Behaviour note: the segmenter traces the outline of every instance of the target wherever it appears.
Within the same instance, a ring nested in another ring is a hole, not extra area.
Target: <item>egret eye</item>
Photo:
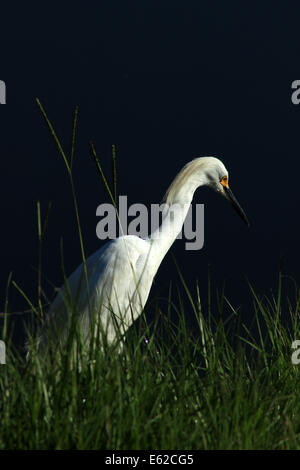
[[[228,189],[228,177],[225,175],[221,178],[220,183],[221,185],[227,187]]]

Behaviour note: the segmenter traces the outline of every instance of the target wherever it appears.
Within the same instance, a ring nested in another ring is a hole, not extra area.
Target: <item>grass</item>
[[[190,298],[198,328],[188,329],[185,318],[187,312],[170,304],[166,312],[156,311],[156,318],[160,319],[151,328],[143,321],[133,327],[128,336],[125,350],[120,354],[113,348],[102,350],[96,347],[81,359],[79,347],[77,360],[71,362],[69,350],[63,350],[60,358],[50,354],[44,359],[35,353],[27,364],[8,349],[7,365],[1,367],[0,385],[1,405],[0,449],[246,449],[300,449],[300,383],[299,366],[291,364],[292,341],[299,336],[299,312],[290,310],[290,331],[284,323],[280,306],[273,298],[273,305],[266,299],[262,300],[253,295],[253,310],[256,332],[250,333],[236,311],[226,321],[212,310],[203,312],[196,293],[196,303]],[[174,304],[180,305],[180,298]]]
[[[126,346],[121,354],[113,347],[102,349],[93,344],[87,354],[83,354],[77,330],[71,331],[66,348],[62,349],[59,356],[51,351],[44,357],[33,351],[28,362],[24,360],[15,349],[9,337],[5,322],[0,338],[5,339],[7,346],[6,365],[0,365],[0,449],[175,449],[300,449],[300,366],[292,363],[292,342],[300,337],[299,309],[300,305],[299,288],[295,288],[296,296],[293,303],[284,294],[283,276],[279,274],[277,296],[259,297],[249,284],[252,305],[243,313],[234,309],[226,297],[224,291],[218,292],[209,284],[207,307],[202,307],[197,282],[193,292],[188,289],[178,267],[182,287],[176,292],[171,287],[166,302],[155,302],[147,307],[155,319],[154,324],[148,324],[145,315],[130,330],[126,338]],[[78,109],[75,114],[72,141],[71,160],[63,153],[71,183],[83,262],[85,258],[76,194],[72,178],[72,167]],[[38,281],[38,298],[36,304],[27,299],[35,319],[44,317],[39,276]],[[38,208],[39,254],[45,227]],[[60,152],[64,152],[44,111],[44,116],[57,143]],[[244,318],[253,318],[250,325]],[[193,328],[186,320],[193,319]]]

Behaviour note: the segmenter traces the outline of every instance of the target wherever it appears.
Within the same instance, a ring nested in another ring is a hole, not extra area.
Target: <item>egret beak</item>
[[[245,213],[236,199],[228,185],[223,185],[223,189],[224,191],[223,193],[226,198],[231,204],[234,209],[242,219],[248,226],[250,225],[247,217]]]

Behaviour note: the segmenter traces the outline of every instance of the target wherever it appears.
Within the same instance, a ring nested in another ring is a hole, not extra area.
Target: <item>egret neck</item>
[[[181,231],[188,212],[196,189],[203,184],[199,179],[196,182],[194,178],[189,178],[189,180],[184,182],[175,178],[168,190],[163,201],[162,224],[149,236],[149,240],[151,243],[151,250],[149,254],[150,258],[155,259],[155,268],[157,270],[162,260]]]

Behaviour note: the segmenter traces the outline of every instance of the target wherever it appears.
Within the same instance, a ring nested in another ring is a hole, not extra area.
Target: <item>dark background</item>
[[[231,188],[247,214],[251,225],[249,230],[221,197],[203,187],[196,192],[194,202],[205,203],[205,246],[197,252],[184,250],[184,240],[176,242],[171,249],[190,288],[194,290],[197,277],[205,303],[209,263],[215,289],[226,279],[226,292],[233,305],[249,309],[250,295],[246,277],[261,294],[276,288],[280,264],[284,273],[299,281],[300,270],[298,253],[299,217],[300,142],[299,138],[300,106],[293,105],[291,83],[300,77],[299,7],[281,2],[230,2],[170,1],[119,1],[42,5],[30,2],[18,7],[5,7],[2,18],[0,79],[5,81],[7,89],[7,104],[0,107],[0,170],[1,238],[0,303],[3,311],[8,274],[13,271],[13,278],[34,302],[37,296],[37,234],[36,201],[40,200],[43,215],[50,200],[53,204],[43,248],[43,287],[49,298],[53,298],[53,290],[48,280],[57,287],[62,283],[60,240],[63,236],[66,271],[70,273],[77,267],[81,258],[70,188],[65,168],[35,101],[36,97],[40,98],[67,152],[70,145],[74,106],[79,105],[78,137],[75,156],[74,171],[86,252],[91,255],[103,243],[96,238],[96,208],[100,203],[109,201],[91,158],[88,141],[93,140],[107,176],[111,177],[111,145],[117,145],[118,193],[127,195],[129,203],[140,202],[148,205],[160,202],[165,190],[182,166],[196,156],[213,155],[221,159],[229,171]],[[170,251],[161,266],[151,293],[151,298],[158,292],[166,294],[170,279],[180,284]],[[24,310],[28,305],[12,286],[9,291],[9,311]]]

